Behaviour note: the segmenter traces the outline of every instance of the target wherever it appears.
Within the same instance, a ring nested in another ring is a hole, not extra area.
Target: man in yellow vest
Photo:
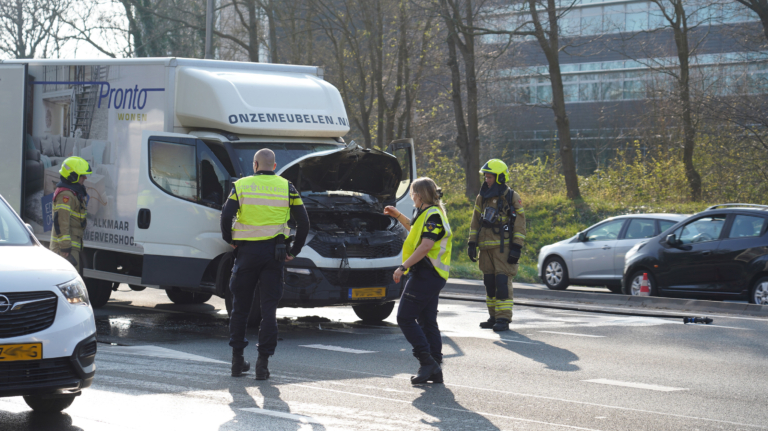
[[[235,183],[229,198],[222,210],[220,225],[223,239],[235,248],[235,258],[230,285],[232,296],[232,312],[230,318],[230,345],[233,349],[231,376],[240,377],[250,369],[250,364],[244,358],[244,350],[248,343],[245,334],[249,314],[257,285],[261,312],[261,322],[259,331],[258,358],[255,366],[256,380],[265,380],[269,377],[268,358],[274,354],[277,343],[278,328],[276,318],[276,309],[283,292],[283,263],[291,260],[302,250],[309,228],[309,222],[306,210],[298,192],[290,182],[274,173],[276,166],[274,152],[268,149],[260,149],[254,156],[254,175],[240,179]],[[297,222],[296,236],[290,250],[286,250],[286,241],[290,233],[288,222],[291,217]]]
[[[86,226],[87,206],[87,194],[84,184],[87,175],[92,174],[91,168],[85,159],[73,156],[64,160],[59,171],[60,175],[60,180],[54,192],[53,201],[53,228],[51,234],[50,249],[66,259],[81,273],[82,267],[83,234]]]
[[[487,294],[486,302],[490,316],[488,320],[480,324],[481,328],[506,331],[512,319],[513,297],[513,288],[512,281],[518,270],[518,263],[526,235],[525,216],[521,197],[507,186],[508,176],[507,164],[498,159],[491,159],[479,170],[485,179],[475,203],[470,229],[468,244],[468,256],[474,262],[479,252],[479,264]]]

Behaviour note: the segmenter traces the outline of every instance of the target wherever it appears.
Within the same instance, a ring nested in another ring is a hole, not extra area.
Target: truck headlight
[[[57,286],[69,303],[75,305],[89,305],[89,300],[87,290],[85,285],[81,278],[78,277],[70,281]]]

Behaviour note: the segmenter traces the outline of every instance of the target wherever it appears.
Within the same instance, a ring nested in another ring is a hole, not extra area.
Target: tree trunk
[[[255,0],[247,0],[246,5],[247,5],[249,22],[248,30],[249,40],[249,60],[252,62],[259,62],[259,42],[258,27],[257,6]]]
[[[269,0],[267,10],[267,14],[269,29],[269,41],[270,63],[279,63],[278,50],[278,45],[276,29],[276,23],[274,5],[274,0]]]
[[[133,40],[133,52],[136,57],[147,57],[147,53],[144,45],[141,31],[139,28],[133,13],[131,2],[130,0],[121,0],[126,12],[126,16],[129,23],[129,32]]]
[[[453,32],[448,35],[448,41],[447,39],[449,59],[447,64],[451,71],[451,93],[457,132],[456,141],[457,146],[460,150],[463,161],[463,167],[465,171],[465,195],[469,198],[473,198],[479,190],[477,186],[470,188],[470,175],[469,170],[471,167],[469,162],[470,157],[468,133],[466,124],[464,118],[461,83],[461,75],[457,56],[456,39],[459,36]]]

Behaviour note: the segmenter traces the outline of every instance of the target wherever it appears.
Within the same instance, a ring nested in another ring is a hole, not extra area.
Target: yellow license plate
[[[28,360],[42,360],[42,343],[28,343],[26,344],[14,344],[0,345],[0,362],[4,362]]]
[[[375,288],[355,288],[349,289],[348,299],[375,299],[382,298],[386,297],[386,287],[377,287]]]

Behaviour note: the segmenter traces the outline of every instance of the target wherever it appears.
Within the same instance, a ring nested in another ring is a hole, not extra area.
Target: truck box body
[[[231,248],[220,238],[219,212],[235,179],[252,174],[252,156],[259,148],[272,148],[277,154],[277,173],[290,178],[302,193],[312,220],[314,213],[327,222],[312,229],[307,245],[292,265],[305,269],[298,271],[287,269],[285,305],[310,306],[353,302],[371,291],[349,293],[358,286],[350,278],[368,279],[359,270],[378,272],[376,287],[386,288],[386,293],[370,296],[379,301],[395,298],[400,291],[381,275],[399,264],[400,254],[378,258],[362,250],[393,235],[393,221],[379,212],[387,203],[410,215],[413,205],[406,191],[415,173],[412,142],[392,145],[394,155],[345,143],[342,138],[350,129],[344,106],[337,89],[322,79],[322,69],[316,67],[164,58],[86,61],[68,60],[15,60],[0,63],[0,96],[27,102],[4,107],[0,122],[14,132],[0,139],[0,156],[18,160],[22,168],[6,171],[0,189],[41,240],[49,242],[52,225],[52,194],[58,182],[61,162],[70,155],[87,159],[94,173],[85,182],[89,197],[84,245],[87,263],[83,273],[87,279],[225,296],[232,259]],[[337,246],[320,245],[308,246],[318,234]],[[351,255],[337,249],[346,242],[357,251]],[[292,291],[290,281],[305,276]],[[26,85],[19,86],[21,73],[26,73]],[[335,233],[328,220],[339,222]],[[373,235],[363,242],[364,233]]]

